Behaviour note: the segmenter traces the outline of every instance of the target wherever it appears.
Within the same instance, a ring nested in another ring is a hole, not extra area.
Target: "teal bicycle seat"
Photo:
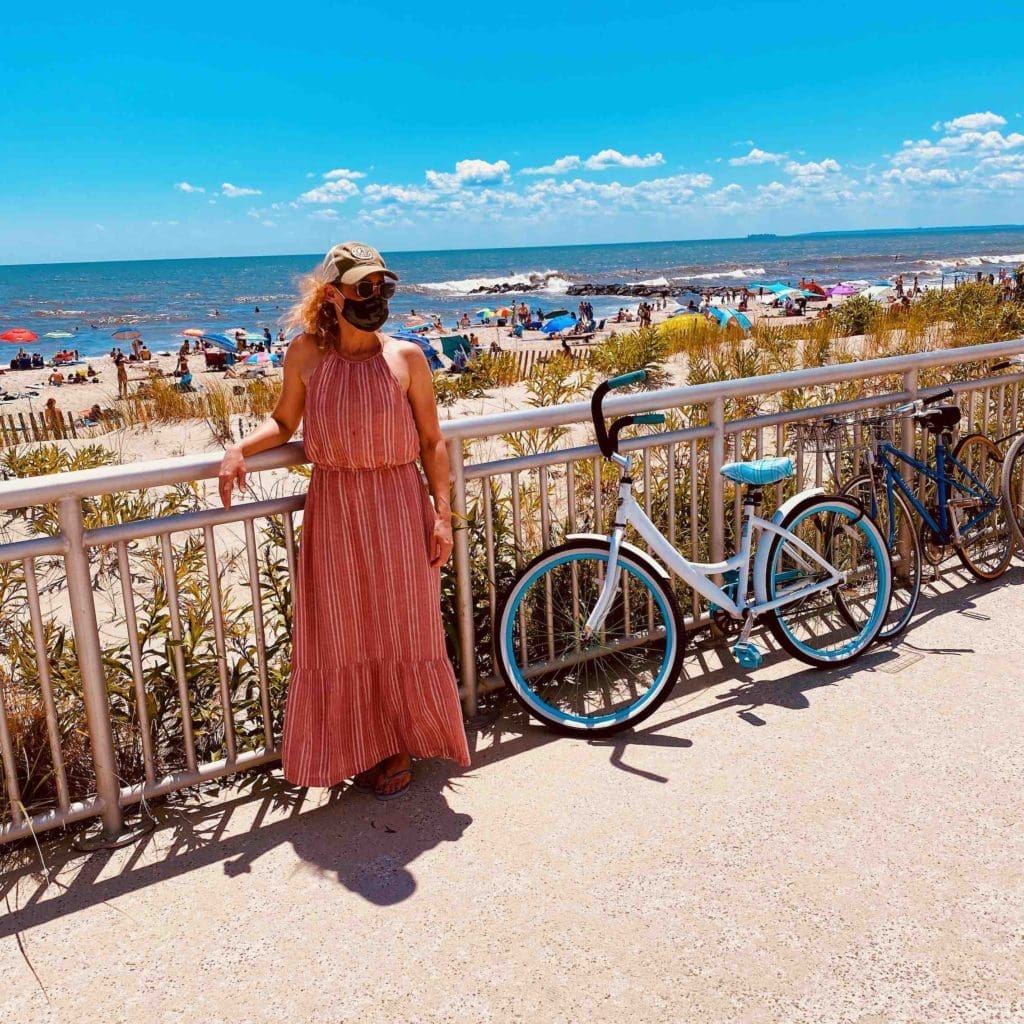
[[[794,476],[795,472],[792,459],[787,457],[772,457],[743,462],[726,463],[720,470],[722,476],[737,483],[760,486],[776,483]]]

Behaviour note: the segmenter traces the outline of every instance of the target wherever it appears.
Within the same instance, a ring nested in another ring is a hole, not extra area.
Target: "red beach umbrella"
[[[12,343],[23,343],[32,342],[38,340],[38,335],[30,330],[23,328],[13,328],[0,334],[0,340]]]

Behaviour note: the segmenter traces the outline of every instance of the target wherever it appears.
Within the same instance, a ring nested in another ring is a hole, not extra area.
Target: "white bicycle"
[[[592,399],[593,422],[602,454],[620,467],[619,497],[611,534],[576,534],[536,557],[519,575],[504,600],[497,620],[499,668],[507,684],[530,713],[560,734],[594,736],[612,734],[645,720],[668,697],[681,671],[684,647],[683,619],[665,566],[711,603],[717,622],[740,630],[732,651],[743,668],[758,668],[763,654],[750,638],[753,625],[762,618],[785,651],[814,666],[831,667],[849,663],[869,647],[885,621],[891,595],[892,571],[885,539],[857,502],[811,488],[787,500],[769,520],[759,516],[763,487],[791,477],[795,468],[787,457],[726,464],[721,475],[746,488],[743,499],[744,517],[739,551],[721,563],[694,563],[675,549],[643,511],[632,494],[631,456],[618,453],[619,432],[631,424],[663,424],[661,413],[618,418],[606,429],[601,405],[607,392],[645,379],[645,371],[636,371],[599,384]],[[653,552],[653,556],[623,538],[630,525]]]

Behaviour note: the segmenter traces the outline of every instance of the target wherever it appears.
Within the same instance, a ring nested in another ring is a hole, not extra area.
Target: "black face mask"
[[[380,329],[388,319],[389,313],[389,303],[378,294],[366,300],[353,300],[346,297],[341,312],[343,317],[353,326],[363,331],[374,332]]]

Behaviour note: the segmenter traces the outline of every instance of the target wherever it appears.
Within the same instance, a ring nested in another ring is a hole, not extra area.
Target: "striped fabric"
[[[433,509],[418,470],[419,440],[409,401],[381,353],[356,362],[332,351],[323,357],[307,384],[304,422],[305,452],[314,466],[304,512],[296,592],[292,671],[285,715],[282,755],[285,778],[302,786],[331,786],[403,750],[417,757],[444,757],[466,767],[470,762],[454,673],[446,652],[440,609],[440,569],[430,569],[427,546],[433,522]]]

